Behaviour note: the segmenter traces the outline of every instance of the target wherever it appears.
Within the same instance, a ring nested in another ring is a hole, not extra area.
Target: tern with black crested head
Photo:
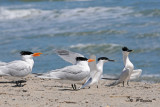
[[[71,63],[74,65],[67,66],[63,68],[49,71],[49,72],[38,75],[37,77],[42,78],[50,78],[60,82],[63,83],[71,84],[72,87],[75,91],[76,89],[76,84],[80,83],[80,84],[87,78],[90,73],[90,69],[88,65],[88,63],[94,61],[94,59],[88,59],[82,55],[77,53],[66,50],[56,50],[56,52],[58,55],[59,56],[66,61]]]
[[[121,74],[120,75],[119,79],[113,83],[108,86],[116,85],[120,83],[123,83],[123,87],[124,85],[124,84],[126,81],[128,86],[129,84],[130,78],[132,73],[134,69],[134,66],[130,60],[128,56],[129,56],[130,52],[134,51],[127,48],[128,47],[124,47],[122,48],[123,60],[124,64],[124,68]]]
[[[112,60],[106,57],[100,57],[97,59],[98,61],[97,65],[96,62],[91,62],[89,65],[91,72],[90,70],[91,73],[89,77],[85,83],[86,84],[82,85],[82,87],[80,89],[84,88],[88,86],[90,89],[90,86],[93,86],[91,85],[96,84],[97,85],[97,89],[98,87],[98,83],[102,76],[103,72],[103,67],[104,63],[108,62],[109,61],[115,61],[113,60]],[[91,55],[90,57],[91,59],[95,59],[96,61],[96,56],[95,55]]]
[[[16,60],[11,62],[5,63],[2,65],[0,65],[0,76],[3,76],[5,78],[16,82],[16,86],[21,86],[21,80],[20,82],[21,78],[22,78],[26,76],[32,72],[32,70],[34,63],[33,57],[39,56],[41,56],[39,55],[43,53],[33,53],[29,51],[22,51],[20,52],[22,59],[23,60]]]

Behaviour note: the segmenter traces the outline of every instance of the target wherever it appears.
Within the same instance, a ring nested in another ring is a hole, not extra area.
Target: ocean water
[[[28,50],[34,52],[42,52],[43,54],[39,57],[34,58],[35,64],[33,69],[33,73],[46,72],[50,70],[59,68],[64,67],[71,64],[64,61],[55,54],[54,51],[56,49],[67,49],[76,52],[80,53],[88,57],[92,54],[94,54],[98,57],[104,56],[117,61],[114,62],[105,63],[104,68],[104,74],[120,74],[123,68],[122,52],[121,49],[124,45],[135,51],[129,55],[130,59],[133,63],[136,69],[142,69],[143,71],[140,81],[155,82],[160,82],[160,0],[0,0],[0,61],[8,62],[13,60],[20,59],[19,51],[24,50]]]

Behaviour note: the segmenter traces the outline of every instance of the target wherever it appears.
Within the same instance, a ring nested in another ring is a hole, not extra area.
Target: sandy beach
[[[122,87],[122,84],[115,86],[109,87],[104,85],[111,83],[110,82],[112,81],[101,80],[100,83],[99,87],[97,90],[96,86],[92,86],[89,90],[88,88],[79,90],[77,91],[72,90],[71,86],[68,84],[61,84],[50,79],[43,79],[37,78],[32,74],[25,78],[27,82],[25,82],[23,87],[15,87],[15,84],[14,84],[7,80],[3,78],[1,79],[0,86],[0,106],[3,107],[47,107],[80,107],[86,107],[84,106],[91,107],[140,107],[158,107],[160,103],[160,84],[153,84],[138,82],[131,82],[129,86]]]

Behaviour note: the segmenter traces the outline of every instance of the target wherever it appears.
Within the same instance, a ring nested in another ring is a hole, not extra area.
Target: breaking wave
[[[0,20],[6,20],[10,19],[23,18],[34,16],[41,14],[42,14],[43,11],[36,9],[20,9],[22,10],[16,9],[10,9],[0,8]]]
[[[0,20],[8,20],[20,18],[29,18],[37,16],[40,17],[50,19],[68,20],[72,20],[76,18],[89,18],[89,19],[94,17],[96,19],[94,20],[101,18],[101,19],[106,18],[117,18],[124,17],[124,15],[131,13],[133,11],[132,8],[126,7],[95,7],[83,8],[67,9],[55,10],[57,9],[52,10],[48,10],[32,9],[12,9],[1,7],[0,10]]]
[[[75,45],[71,45],[70,48],[70,49],[74,49],[86,52],[86,53],[99,54],[104,53],[111,54],[116,52],[120,50],[118,49],[122,49],[119,47],[123,47],[121,45],[115,44],[79,44]]]
[[[142,75],[138,78],[134,80],[131,81],[134,81],[142,82],[153,83],[160,83],[160,75],[152,74],[154,75]],[[103,77],[108,78],[114,78],[112,79],[117,78],[119,77],[119,74],[104,74]]]
[[[135,37],[137,38],[153,38],[160,37],[160,32],[152,32],[154,33],[149,33],[139,34]]]
[[[155,17],[159,17],[160,15],[160,9],[147,9],[149,10],[144,10],[137,13],[136,15],[138,16],[142,16]]]
[[[10,9],[9,7],[1,7],[0,10],[0,20],[8,20],[21,18],[25,18],[40,17],[48,19],[68,20],[72,20],[76,18],[94,18],[94,20],[99,19],[107,18],[110,19],[119,18],[123,18],[123,20],[126,16],[130,16],[132,14],[135,16],[141,17],[142,16],[155,17],[159,17],[160,15],[160,10],[158,9],[153,9],[136,12],[134,12],[133,8],[129,7],[94,7],[84,8],[66,9],[57,10],[55,9],[51,10],[47,10],[35,9],[34,8],[30,9],[19,9],[14,8]]]
[[[137,81],[145,82],[154,83],[160,83],[160,75],[155,75],[157,74],[153,75],[142,75]]]

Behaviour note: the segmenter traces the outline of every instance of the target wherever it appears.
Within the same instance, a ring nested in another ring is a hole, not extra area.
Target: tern
[[[0,66],[3,66],[7,64],[6,62],[1,62],[0,60]]]
[[[90,69],[88,65],[88,62],[96,61],[93,59],[88,59],[82,55],[77,53],[72,52],[67,50],[56,50],[56,53],[63,59],[73,64],[74,65],[67,66],[63,68],[49,71],[49,72],[38,75],[37,77],[42,78],[51,78],[59,81],[59,82],[72,84],[71,85],[74,90],[76,90],[76,85],[74,84],[81,83],[86,79],[90,73]]]
[[[134,80],[138,79],[141,75],[142,73],[142,69],[136,69],[132,71],[130,78],[130,80]],[[120,77],[121,76],[109,75],[105,75],[100,79],[109,80],[118,80]]]
[[[99,56],[98,61],[97,65],[96,62],[93,62],[89,63],[90,71],[91,69],[91,74],[89,78],[85,83],[80,89],[85,88],[83,87],[89,86],[90,89],[90,86],[96,83],[98,89],[98,83],[101,78],[101,77],[103,73],[103,67],[104,63],[108,62],[109,61],[115,61],[113,60],[108,59],[110,58],[104,57],[100,57]],[[96,56],[95,55],[91,55],[90,59],[91,58],[92,59],[96,59]]]
[[[43,53],[34,53],[27,51],[21,51],[20,53],[22,57],[22,60],[17,60],[10,62],[6,63],[4,61],[4,63],[2,62],[0,66],[0,76],[2,76],[7,79],[12,80],[16,82],[16,86],[21,86],[21,82],[23,81],[20,81],[21,78],[26,76],[32,72],[32,70],[34,63],[33,57],[39,56],[41,56],[39,55]]]
[[[130,52],[134,51],[127,48],[128,47],[123,47],[122,50],[123,56],[124,68],[121,74],[120,75],[119,79],[113,83],[108,86],[110,86],[120,84],[118,83],[123,83],[123,87],[124,85],[124,84],[126,81],[128,86],[129,85],[130,77],[134,69],[134,66],[129,59],[129,57],[128,57]]]

